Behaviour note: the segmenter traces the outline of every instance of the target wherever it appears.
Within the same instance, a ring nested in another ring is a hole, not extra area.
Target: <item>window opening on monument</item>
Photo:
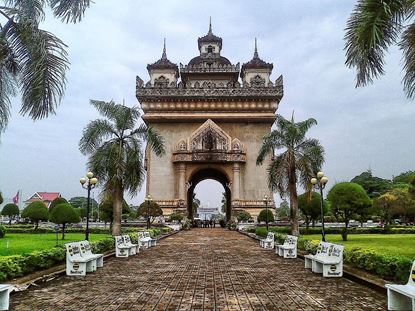
[[[200,219],[201,221],[214,219],[215,218],[219,218],[221,214],[225,216],[226,210],[226,199],[225,190],[222,184],[215,180],[211,179],[207,179],[198,183],[195,188],[193,194],[193,208],[195,219]]]

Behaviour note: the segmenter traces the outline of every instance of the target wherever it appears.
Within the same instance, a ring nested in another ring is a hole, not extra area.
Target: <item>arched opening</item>
[[[218,182],[223,186],[226,199],[226,212],[225,210],[226,218],[227,222],[231,217],[231,192],[229,188],[229,180],[227,176],[222,172],[216,169],[212,168],[205,168],[198,171],[193,175],[189,181],[190,186],[187,193],[187,211],[189,219],[194,219],[195,216],[193,212],[192,202],[193,198],[193,194],[196,187],[201,181],[205,180],[210,179],[214,180]]]

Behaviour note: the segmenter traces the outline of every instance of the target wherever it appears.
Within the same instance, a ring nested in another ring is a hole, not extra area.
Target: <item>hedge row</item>
[[[61,263],[65,258],[65,250],[64,246],[56,246],[50,249],[32,252],[28,254],[20,255],[4,256],[0,257],[0,282],[15,278],[20,277],[33,272],[50,268],[57,264]],[[114,238],[107,238],[96,242],[91,242],[91,245],[94,252],[101,253],[114,249]]]
[[[33,226],[27,227],[19,227],[11,226],[9,227],[5,226],[7,233],[21,233],[38,234],[51,233],[55,233],[55,230],[52,228],[46,228],[42,227],[34,230]],[[89,232],[93,234],[103,234],[110,233],[110,228],[93,228],[95,227],[89,229]],[[68,228],[64,230],[67,233],[84,233],[86,229],[80,228]],[[141,231],[145,231],[148,229],[142,228],[122,228],[123,233],[127,233]],[[168,227],[164,227],[162,228],[155,228],[149,229],[159,232],[158,235],[162,232],[163,233],[169,233],[172,229]]]
[[[349,234],[415,234],[415,227],[411,226],[412,227],[390,227],[385,229],[377,227],[371,228],[349,228],[348,231]],[[291,227],[270,227],[268,231],[279,233],[289,234],[291,231]],[[309,228],[307,233],[305,228],[300,228],[300,235],[315,234],[321,234],[321,228]],[[341,234],[343,228],[325,228],[325,234]],[[248,228],[247,232],[253,233],[257,233],[257,229],[262,233],[267,231],[265,227],[257,227],[255,228]]]
[[[0,282],[26,275],[33,272],[47,269],[63,262],[65,258],[65,247],[61,245],[62,246],[56,246],[46,250],[34,251],[28,254],[7,256],[0,256]],[[114,238],[109,237],[95,242],[91,242],[92,249],[94,253],[104,253],[114,249]],[[163,233],[171,232],[170,228],[150,229],[149,230],[151,237],[156,237]],[[130,234],[131,238],[134,243],[137,243],[137,230],[133,230],[136,232]]]
[[[412,263],[411,259],[398,255],[386,255],[377,253],[373,251],[355,247],[357,248],[345,248],[344,253],[344,262],[351,266],[361,269],[373,274],[389,280],[402,281],[407,281],[408,279]],[[320,240],[310,240],[303,236],[298,239],[298,248],[309,253],[315,254]],[[275,233],[275,240],[279,243],[283,243],[286,235],[282,233]],[[256,228],[256,234],[261,237],[266,237],[267,233],[266,228]]]

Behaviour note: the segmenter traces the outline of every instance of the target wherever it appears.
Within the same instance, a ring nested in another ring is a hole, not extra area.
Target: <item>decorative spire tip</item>
[[[166,38],[164,38],[163,51],[162,55],[162,59],[167,59],[166,48]]]
[[[212,20],[210,15],[209,24],[209,29],[208,33],[212,33],[212,25],[211,20]]]
[[[258,58],[259,56],[258,57],[257,43],[257,39],[255,36],[255,43],[254,54],[254,58]]]

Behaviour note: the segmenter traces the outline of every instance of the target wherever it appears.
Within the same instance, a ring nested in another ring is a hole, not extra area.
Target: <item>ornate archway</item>
[[[187,191],[187,214],[189,219],[194,219],[192,204],[192,199],[195,187],[202,181],[208,179],[212,179],[217,181],[223,186],[225,194],[226,200],[226,220],[230,219],[232,214],[231,203],[232,201],[230,185],[230,181],[227,175],[223,172],[216,168],[212,167],[207,167],[201,169],[197,171],[190,177],[188,190]]]

